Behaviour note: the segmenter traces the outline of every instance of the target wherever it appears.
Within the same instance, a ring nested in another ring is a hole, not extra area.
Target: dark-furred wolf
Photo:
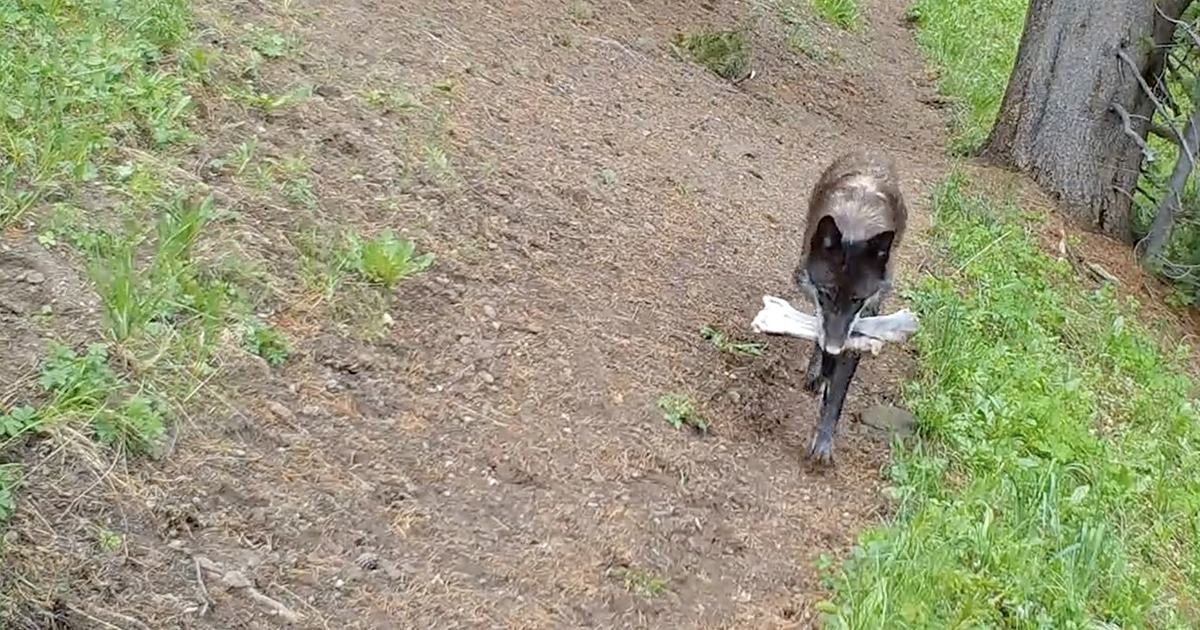
[[[835,160],[824,170],[811,191],[800,263],[794,270],[794,279],[800,290],[816,305],[819,331],[806,371],[805,386],[808,391],[821,393],[821,409],[815,432],[806,456],[824,464],[833,464],[832,443],[848,390],[861,358],[860,353],[844,348],[852,326],[861,317],[877,315],[882,302],[892,288],[894,254],[902,241],[907,223],[907,208],[900,190],[895,162],[887,155],[875,150],[860,150],[845,154]]]

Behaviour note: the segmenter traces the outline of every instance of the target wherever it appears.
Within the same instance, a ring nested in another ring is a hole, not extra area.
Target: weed
[[[20,437],[27,432],[36,431],[39,425],[39,415],[37,410],[29,406],[19,406],[11,409],[7,412],[0,415],[0,440],[6,441],[16,439]]]
[[[712,343],[719,351],[735,354],[754,356],[761,356],[765,346],[760,342],[739,341],[730,337],[727,333],[715,327],[705,326],[700,331],[701,336]]]
[[[691,34],[677,33],[672,40],[671,45],[678,55],[688,57],[725,79],[734,80],[740,79],[750,71],[752,56],[744,34],[738,30],[719,30],[707,28]]]
[[[660,396],[657,401],[657,405],[663,413],[664,420],[676,430],[686,426],[701,434],[708,433],[708,422],[696,409],[695,404],[690,397],[681,394],[667,393]]]
[[[311,172],[306,159],[302,156],[291,155],[282,157],[276,164],[280,178],[278,185],[280,191],[285,198],[292,203],[310,210],[315,209],[319,203],[309,176]]]
[[[71,0],[33,6],[16,2],[0,3],[0,23],[5,25],[0,44],[0,178],[0,225],[7,224],[39,204],[50,193],[67,193],[76,183],[96,179],[104,162],[118,153],[118,145],[160,147],[194,138],[187,126],[194,105],[186,87],[195,70],[184,61],[200,59],[187,47],[189,14],[186,1],[178,0],[151,0],[134,4],[101,0]]]
[[[196,240],[213,213],[212,198],[208,196],[197,202],[180,193],[159,208],[161,213],[157,221],[148,265],[138,264],[138,250],[150,236],[132,225],[125,233],[95,232],[82,243],[92,258],[91,275],[102,303],[105,324],[116,340],[123,341],[134,337],[153,324],[158,328],[167,323],[179,324],[184,319],[213,323],[221,320],[226,300],[227,286],[198,274],[191,255]]]
[[[618,576],[627,590],[645,597],[655,597],[662,594],[666,590],[667,580],[648,570],[633,568],[621,567],[611,570],[610,574]]]
[[[606,168],[601,170],[599,177],[600,182],[605,185],[608,186],[616,184],[618,178],[616,172],[611,169]]]
[[[96,533],[96,543],[97,549],[103,553],[112,553],[120,549],[122,542],[120,534],[104,527],[98,527]]]
[[[1023,29],[1028,0],[917,0],[908,9],[908,17],[917,24],[916,41],[938,74],[940,91],[957,102],[952,121],[951,150],[958,154],[968,153],[981,145],[986,138],[997,114],[1014,62]]]
[[[920,358],[918,379],[905,385],[903,396],[926,440],[897,454],[888,473],[898,512],[889,522],[861,533],[847,561],[830,571],[836,597],[819,607],[834,628],[935,627],[1081,628],[1086,627],[1194,628],[1200,617],[1200,495],[1200,415],[1191,396],[1195,384],[1107,288],[1084,290],[1064,263],[1042,253],[1013,203],[974,190],[963,175],[953,174],[931,195],[931,237],[954,272],[923,278],[905,293],[924,320],[913,340]]]
[[[814,9],[819,17],[841,28],[850,30],[857,27],[861,18],[861,12],[858,0],[812,0]]]
[[[55,422],[63,422],[73,417],[88,418],[96,438],[106,444],[118,447],[130,453],[147,453],[162,434],[167,413],[164,403],[153,395],[143,391],[126,392],[134,388],[111,369],[108,363],[108,345],[100,343],[90,344],[82,356],[63,344],[51,344],[49,355],[43,362],[38,383],[52,397],[43,413]]]
[[[368,281],[380,284],[385,288],[391,289],[399,282],[413,275],[427,270],[434,262],[434,255],[430,252],[414,257],[415,245],[413,241],[396,236],[390,229],[374,238],[364,241],[357,234],[351,233],[347,236],[347,246],[345,255],[350,267]]]
[[[248,27],[249,31],[247,38],[251,50],[267,59],[274,59],[286,56],[299,46],[294,38],[272,30],[252,27]]]
[[[435,182],[448,183],[453,181],[455,173],[451,159],[447,152],[441,147],[435,144],[429,144],[422,147],[423,166]]]
[[[245,105],[259,110],[267,114],[277,113],[279,111],[302,103],[312,97],[313,87],[309,84],[302,84],[294,86],[285,92],[278,94],[259,90],[250,84],[235,84],[231,83],[224,86],[226,96]]]
[[[397,88],[389,90],[370,90],[361,95],[367,106],[382,113],[407,113],[417,110],[421,105],[419,100],[408,88]]]
[[[242,342],[244,348],[249,352],[264,359],[270,366],[277,366],[285,362],[290,353],[290,346],[286,337],[282,332],[256,317],[249,317],[244,327]]]

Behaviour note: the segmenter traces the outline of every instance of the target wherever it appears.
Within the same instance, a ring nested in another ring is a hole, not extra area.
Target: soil
[[[266,115],[215,97],[205,100],[202,125],[211,142],[189,160],[195,172],[254,133],[266,156],[305,155],[319,207],[310,213],[255,199],[226,174],[202,175],[248,228],[234,237],[283,282],[270,319],[289,334],[293,355],[277,370],[247,357],[174,432],[167,456],[94,474],[72,466],[69,455],[39,444],[23,455],[36,462],[9,535],[5,592],[26,602],[6,612],[13,628],[799,628],[815,624],[813,604],[827,595],[815,567],[821,555],[839,556],[890,508],[881,491],[888,438],[856,421],[863,409],[893,401],[912,360],[901,347],[863,362],[835,446],[836,468],[816,471],[803,462],[819,402],[800,390],[808,344],[771,337],[761,358],[721,354],[698,331],[712,325],[744,339],[764,293],[800,300],[788,279],[798,254],[805,195],[821,168],[839,152],[862,146],[882,147],[897,157],[919,233],[927,188],[944,172],[945,115],[907,30],[903,0],[866,0],[860,32],[823,34],[839,58],[814,60],[788,48],[783,23],[748,3],[642,1],[584,4],[556,1],[394,3],[346,0],[278,6],[240,0],[206,6],[207,36],[217,49],[230,43],[243,23],[265,24],[298,36],[301,48],[262,67],[262,87],[278,93],[305,82],[317,87],[311,100]],[[87,295],[77,271],[14,231],[0,250],[0,341],[17,350],[0,369],[5,383],[28,376],[50,335],[94,330],[94,304],[54,305],[52,320],[28,316],[63,295]],[[326,298],[305,289],[298,263],[308,228],[404,231],[438,258],[429,272],[404,281],[382,307],[351,291]],[[742,24],[753,21],[754,76],[736,85],[672,54],[668,43],[677,31]],[[445,104],[445,126],[432,132],[402,107],[368,107],[361,95],[407,90]],[[711,426],[707,436],[669,427],[655,401],[667,391],[690,395]],[[438,133],[458,179],[445,185],[429,161],[430,133]],[[914,236],[904,243],[900,282],[918,272],[923,244]],[[120,553],[95,553],[97,527],[121,534]]]

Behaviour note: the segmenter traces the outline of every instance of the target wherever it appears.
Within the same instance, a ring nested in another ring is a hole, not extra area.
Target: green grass
[[[0,43],[0,179],[6,194],[0,196],[0,222],[9,222],[50,195],[63,192],[70,182],[98,179],[104,160],[118,153],[120,146],[160,147],[191,137],[187,124],[193,104],[187,89],[190,80],[204,64],[203,54],[187,47],[189,11],[182,0],[150,0],[143,2],[108,0],[72,0],[23,2],[0,0],[0,23],[6,25]]]
[[[192,131],[193,97],[213,77],[207,54],[193,44],[188,4],[182,0],[47,0],[28,2],[0,0],[0,20],[6,27],[0,42],[0,228],[29,223],[36,229],[38,243],[65,259],[80,261],[100,304],[100,325],[90,343],[69,347],[51,338],[35,384],[36,399],[16,400],[8,382],[0,393],[0,454],[31,436],[100,444],[127,455],[154,454],[174,414],[220,371],[218,354],[228,349],[258,353],[274,365],[286,358],[286,339],[252,315],[266,288],[251,263],[222,249],[217,227],[232,220],[205,188],[177,175],[183,171],[175,155],[204,139]],[[13,511],[22,474],[19,464],[0,469],[0,523]],[[286,41],[268,33],[257,42],[267,55],[284,54]],[[51,330],[73,325],[48,311],[41,314]],[[226,332],[246,329],[245,344],[222,344]]]
[[[840,28],[849,30],[857,27],[861,19],[861,10],[858,0],[812,0],[814,10],[820,18]]]
[[[952,119],[951,150],[958,154],[967,153],[981,145],[986,138],[996,116],[1013,66],[1023,27],[1028,0],[914,0],[907,13],[917,24],[916,42],[938,75],[939,91],[955,100],[956,104]]]
[[[723,78],[730,80],[740,79],[749,73],[752,62],[752,54],[744,33],[739,30],[723,30],[707,28],[693,33],[679,33],[673,39],[671,44],[677,55],[687,58],[707,68]]]
[[[835,592],[832,601],[820,604],[830,628],[1185,628],[1200,625],[1200,449],[1200,416],[1194,402],[1195,384],[1180,367],[1182,357],[1164,355],[1155,338],[1109,290],[1086,289],[1075,280],[1067,264],[1048,257],[1033,242],[1030,226],[1010,199],[979,193],[961,174],[954,173],[931,195],[931,241],[942,248],[946,272],[924,277],[908,291],[908,300],[923,320],[913,342],[919,354],[919,376],[904,388],[905,401],[915,414],[922,439],[897,453],[890,468],[890,491],[899,506],[892,520],[862,533],[848,558],[826,577]]]
[[[6,33],[0,40],[0,228],[22,221],[35,224],[41,246],[68,246],[83,263],[101,304],[101,337],[78,349],[50,340],[36,382],[37,400],[15,401],[0,410],[0,451],[34,435],[102,444],[129,455],[154,453],[173,408],[205,370],[213,340],[239,300],[237,288],[223,277],[221,268],[198,263],[193,253],[202,233],[217,214],[209,198],[166,177],[171,165],[163,153],[199,139],[191,130],[192,91],[207,75],[207,56],[191,44],[189,7],[181,0],[120,1],[110,0],[67,0],[24,2],[0,0],[0,18]],[[0,474],[0,522],[14,510],[21,467],[12,464]],[[53,312],[43,315],[53,325]]]
[[[678,429],[687,427],[699,434],[706,434],[709,426],[707,420],[697,408],[695,401],[689,396],[682,394],[670,392],[660,395],[655,403],[663,415],[663,420],[673,428]]]
[[[712,344],[717,350],[734,355],[756,356],[762,356],[765,346],[763,342],[746,341],[733,338],[726,332],[718,328],[710,326],[705,326],[700,329],[701,336]]]

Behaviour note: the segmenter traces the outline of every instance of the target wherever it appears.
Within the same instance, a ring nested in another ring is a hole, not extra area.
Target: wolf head
[[[828,354],[840,354],[850,333],[851,327],[867,307],[875,304],[884,291],[890,288],[889,260],[896,230],[886,230],[860,241],[846,240],[833,217],[827,214],[821,217],[811,237],[808,255],[797,272],[797,281],[816,303],[819,320],[819,344]]]

